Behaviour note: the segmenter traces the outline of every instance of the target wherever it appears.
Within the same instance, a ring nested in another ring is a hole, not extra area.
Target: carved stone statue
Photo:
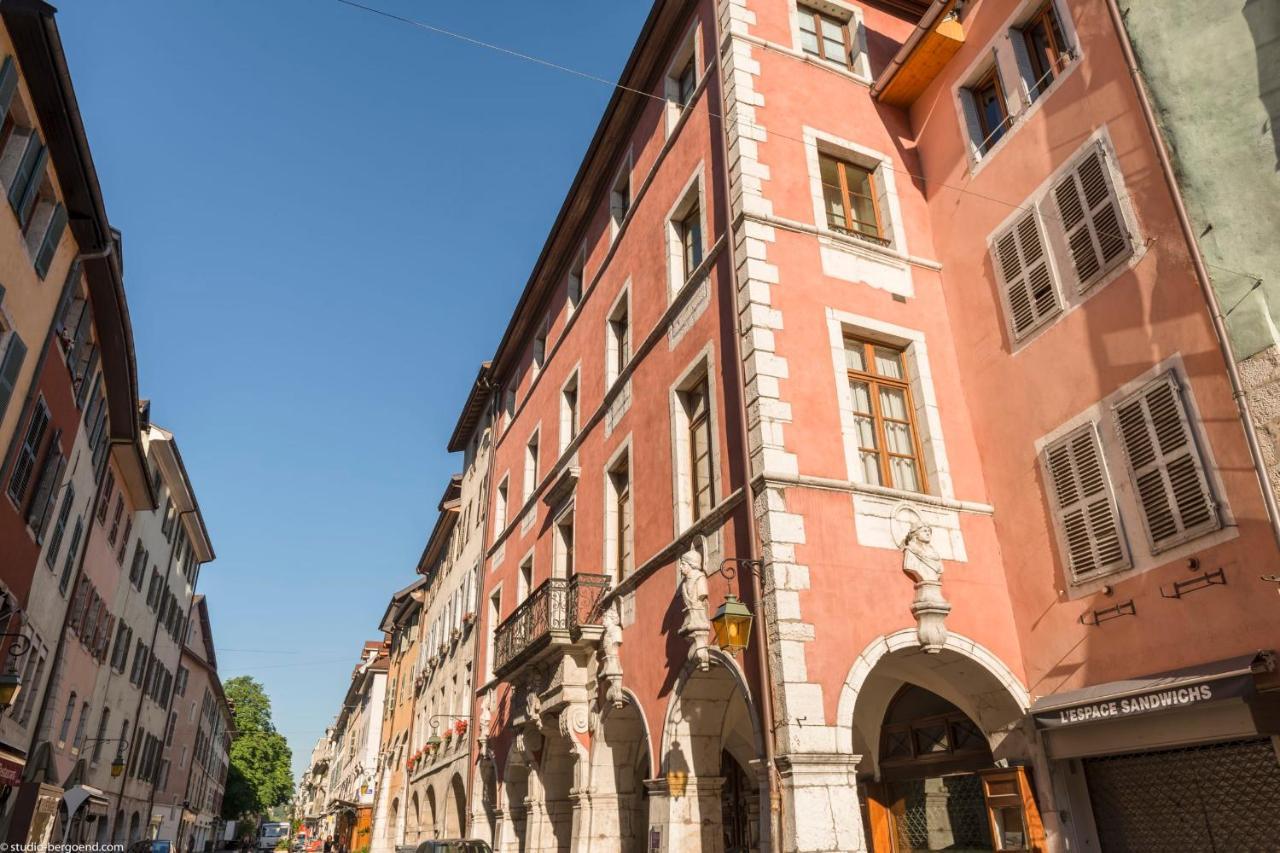
[[[944,569],[940,555],[931,542],[933,533],[931,526],[919,520],[910,529],[903,541],[903,571],[914,581],[916,594],[910,609],[917,622],[919,643],[926,653],[938,653],[944,646],[947,635],[945,619],[952,609],[942,594],[941,580]]]
[[[487,754],[487,742],[492,721],[492,713],[490,708],[491,694],[485,693],[479,704],[478,717],[475,731],[480,754],[483,755]]]
[[[600,643],[601,662],[600,677],[606,684],[606,700],[616,708],[622,707],[625,703],[622,690],[623,671],[619,656],[619,649],[623,642],[623,636],[620,617],[616,607],[610,606],[605,611],[602,618],[603,632]]]
[[[684,611],[684,617],[679,633],[691,640],[690,658],[698,661],[699,668],[705,671],[709,668],[708,640],[710,632],[710,623],[707,606],[708,598],[708,584],[702,554],[690,547],[678,560],[678,568],[680,576],[680,590]]]

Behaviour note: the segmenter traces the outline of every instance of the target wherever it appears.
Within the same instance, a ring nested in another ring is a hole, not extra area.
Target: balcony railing
[[[551,578],[537,587],[497,629],[495,635],[494,672],[499,675],[507,674],[554,641],[575,642],[580,636],[582,627],[600,624],[599,602],[611,586],[608,575],[578,573],[569,578]]]

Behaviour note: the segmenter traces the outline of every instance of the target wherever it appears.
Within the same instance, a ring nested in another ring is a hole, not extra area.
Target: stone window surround
[[[1212,546],[1237,538],[1239,534],[1237,523],[1230,507],[1221,474],[1205,432],[1205,422],[1199,409],[1181,353],[1175,353],[1121,385],[1034,442],[1037,464],[1041,466],[1041,479],[1046,489],[1051,481],[1043,470],[1045,449],[1055,441],[1087,423],[1093,423],[1097,431],[1120,520],[1121,533],[1131,558],[1131,565],[1105,574],[1094,575],[1076,582],[1070,580],[1062,550],[1062,539],[1052,518],[1051,502],[1048,493],[1043,495],[1042,504],[1059,558],[1055,572],[1059,585],[1059,596],[1071,600],[1096,594],[1106,587],[1161,566],[1181,562]],[[1113,406],[1132,395],[1158,376],[1169,371],[1175,374],[1181,389],[1181,397],[1200,457],[1222,521],[1220,528],[1154,554],[1143,532],[1143,516],[1130,480],[1124,448],[1115,426]]]
[[[1027,87],[1020,46],[1021,32],[1019,28],[1044,4],[1045,0],[1023,0],[997,29],[996,33],[951,85],[952,102],[957,112],[960,131],[965,135],[970,178],[976,176],[997,151],[1003,148],[1021,127],[1079,66],[1083,53],[1073,20],[1063,0],[1049,0],[1054,6],[1064,36],[1074,54],[1071,62],[1058,74],[1050,85],[1032,101]],[[1009,125],[1002,137],[983,154],[979,154],[973,141],[972,104],[966,91],[991,69],[993,58],[1001,83]]]
[[[702,23],[700,19],[695,18],[678,41],[679,47],[673,55],[664,72],[663,79],[664,114],[665,132],[668,137],[674,135],[684,114],[692,110],[702,88],[701,84],[707,72],[703,58],[702,35]],[[678,103],[678,76],[692,56],[695,74],[695,86],[689,101],[682,109]]]
[[[629,145],[609,185],[610,241],[616,240],[624,225],[629,219],[636,202],[631,174],[633,167],[633,150]],[[627,196],[627,206],[624,211],[621,204],[619,187],[625,181]]]
[[[566,291],[565,296],[566,315],[571,317],[576,311],[584,298],[587,284],[586,275],[586,265],[588,253],[587,243],[584,239],[575,255],[565,276]],[[577,303],[571,297],[572,290],[569,286],[569,280],[576,275],[578,279]]]
[[[692,174],[677,194],[677,199],[664,216],[668,260],[667,267],[667,298],[669,303],[697,276],[692,273],[685,278],[681,238],[678,223],[695,203],[698,207],[698,214],[703,262],[708,258],[708,231],[705,183],[705,162],[700,160]]]
[[[632,519],[632,571],[634,571],[634,508],[635,504],[634,457],[632,450],[632,436],[629,432],[619,442],[609,456],[603,468],[604,519],[605,529],[603,539],[603,564],[606,574],[613,575],[616,566],[619,545],[617,533],[617,491],[614,484],[613,471],[625,456],[628,467],[628,488],[631,493]]]
[[[845,359],[845,337],[850,335],[883,341],[901,348],[909,382],[924,467],[931,493],[947,499],[956,499],[943,437],[939,406],[934,388],[924,332],[828,307],[827,320],[839,405],[841,429],[848,478],[852,483],[867,485],[859,458],[859,446]],[[917,498],[920,493],[901,491],[902,499],[909,501]]]
[[[518,606],[526,600],[536,586],[535,546],[530,546],[517,562],[516,584],[517,588],[517,600],[514,604]],[[524,571],[526,564],[529,568],[528,581],[526,581]]]
[[[797,57],[817,65],[838,71],[869,85],[872,80],[870,71],[863,15],[859,8],[842,0],[788,0],[788,16],[792,42],[792,49]],[[851,67],[841,68],[815,57],[811,57],[802,50],[799,6],[806,6],[834,17],[843,19],[848,30],[854,53]]]
[[[1018,353],[1123,274],[1135,268],[1146,255],[1149,243],[1144,236],[1134,203],[1119,166],[1118,156],[1107,125],[1096,129],[1049,174],[1026,198],[1021,205],[1013,209],[987,236],[987,260],[992,264],[991,273],[996,277],[1002,314],[1001,325],[1009,339],[1011,355]],[[1131,253],[1123,263],[1116,263],[1109,271],[1083,291],[1077,289],[1071,267],[1071,255],[1052,194],[1054,184],[1078,165],[1081,159],[1093,147],[1101,147],[1114,189],[1120,215],[1129,233]],[[1044,242],[1060,311],[1014,341],[1008,329],[1009,308],[994,253],[995,239],[1029,211],[1033,210]]]
[[[568,519],[573,535],[573,540],[568,547],[576,554],[577,531],[576,526],[576,501],[575,496],[570,496],[561,506],[553,518],[551,526],[552,559],[551,577],[564,578],[568,576],[566,561],[568,553],[561,539],[561,526]]]
[[[721,473],[720,414],[718,407],[718,374],[716,370],[714,342],[710,342],[691,360],[669,388],[671,422],[674,532],[677,539],[685,535],[695,524],[692,511],[691,474],[688,457],[688,419],[682,397],[684,393],[705,378],[707,384],[709,429],[711,450],[713,509],[723,500],[724,493]]]
[[[909,253],[903,218],[896,189],[895,170],[892,159],[889,155],[831,133],[806,125],[802,130],[813,208],[815,225],[822,232],[839,237],[843,236],[828,227],[819,163],[819,153],[826,154],[872,170],[883,220],[880,224],[889,242],[889,246],[883,247],[868,243],[867,248],[900,262]]]
[[[524,472],[522,482],[522,493],[521,500],[522,512],[532,504],[540,482],[540,458],[542,454],[541,423],[539,422],[530,433],[525,445],[524,462]]]
[[[560,390],[558,446],[558,457],[563,455],[582,428],[582,416],[583,408],[582,400],[581,363],[579,360],[571,369]],[[572,386],[577,395],[575,410],[571,412],[566,401],[566,392]],[[571,431],[573,426],[572,420],[577,420],[577,431]]]
[[[618,317],[620,308],[625,308],[627,320],[627,338],[630,351],[626,356],[629,364],[634,351],[633,324],[633,315],[631,301],[632,282],[629,276],[623,284],[618,294],[606,315],[605,330],[605,368],[604,373],[606,394],[613,388],[622,372],[616,365],[616,358],[618,343],[615,339],[612,323]]]

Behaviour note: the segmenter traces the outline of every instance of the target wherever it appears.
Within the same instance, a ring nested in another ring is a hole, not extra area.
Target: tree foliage
[[[224,691],[233,708],[233,716],[236,733],[230,751],[230,761],[223,806],[223,818],[237,819],[249,814],[260,814],[273,807],[288,802],[293,792],[291,773],[291,752],[285,738],[275,730],[271,717],[271,703],[261,684],[249,676],[239,676],[224,683]]]

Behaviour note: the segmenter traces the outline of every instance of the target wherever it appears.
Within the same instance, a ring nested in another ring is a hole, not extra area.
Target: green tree
[[[237,819],[250,814],[260,814],[271,808],[288,802],[293,792],[291,773],[291,752],[285,738],[277,732],[272,722],[270,700],[260,683],[247,675],[229,679],[224,685],[224,691],[232,707],[236,733],[230,751],[230,762],[223,805],[223,818]]]

